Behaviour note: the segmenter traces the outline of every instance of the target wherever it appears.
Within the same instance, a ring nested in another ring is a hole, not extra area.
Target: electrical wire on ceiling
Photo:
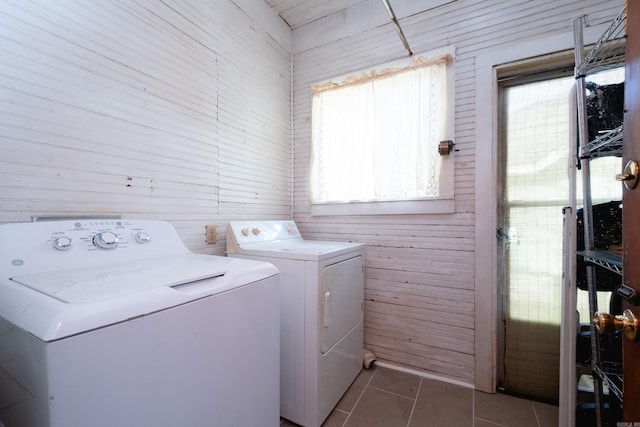
[[[407,40],[401,28],[398,20],[390,4],[389,0],[382,0],[392,21],[405,48],[408,52],[409,56],[413,55]]]

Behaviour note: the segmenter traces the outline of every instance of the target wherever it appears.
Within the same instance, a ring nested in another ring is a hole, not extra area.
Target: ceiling
[[[367,0],[266,0],[267,4],[278,13],[291,29],[295,29],[304,25],[333,14],[337,13],[357,4],[367,2]]]

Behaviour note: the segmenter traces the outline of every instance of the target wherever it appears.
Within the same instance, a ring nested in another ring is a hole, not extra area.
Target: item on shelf
[[[610,245],[608,249],[610,251],[616,255],[621,256],[622,256],[623,252],[623,246],[621,245]]]
[[[622,335],[619,330],[612,333],[600,335],[600,360],[606,360],[612,364],[622,365]],[[577,335],[576,350],[576,362],[586,366],[591,365],[591,333],[589,325],[585,323],[580,325],[579,331]]]
[[[592,375],[586,374],[581,374],[578,384],[578,390],[584,392],[593,393],[594,389],[593,379]],[[609,393],[609,387],[605,384],[603,387],[603,394],[608,395]]]
[[[622,201],[613,201],[594,205],[593,204],[592,211],[594,238],[594,249],[598,251],[615,250],[622,245]],[[621,275],[603,268],[596,268],[595,273],[596,291],[615,291],[622,283]],[[586,265],[582,256],[578,256],[576,268],[576,284],[579,289],[588,290],[586,275]],[[584,251],[584,236],[583,209],[578,209],[577,214],[577,251]]]
[[[611,84],[607,85],[599,85],[593,82],[586,82],[585,87],[589,90],[586,99],[586,105],[589,141],[593,141],[599,135],[615,129],[623,124],[624,96],[624,83]]]

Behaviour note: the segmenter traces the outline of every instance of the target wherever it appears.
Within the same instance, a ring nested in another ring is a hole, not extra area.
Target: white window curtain
[[[452,60],[449,55],[435,59],[417,58],[405,69],[391,69],[350,78],[340,83],[331,82],[314,88],[312,103],[312,136],[311,195],[313,203],[330,203],[334,202],[401,200],[435,197],[439,195],[440,158],[437,145],[445,138],[447,114],[447,64]]]

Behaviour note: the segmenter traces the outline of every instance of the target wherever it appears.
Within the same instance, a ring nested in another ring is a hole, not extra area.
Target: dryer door
[[[343,337],[362,321],[363,313],[364,279],[363,256],[358,256],[327,266],[323,269],[320,276],[321,284],[320,288],[321,322],[321,350],[322,354],[326,353]]]

